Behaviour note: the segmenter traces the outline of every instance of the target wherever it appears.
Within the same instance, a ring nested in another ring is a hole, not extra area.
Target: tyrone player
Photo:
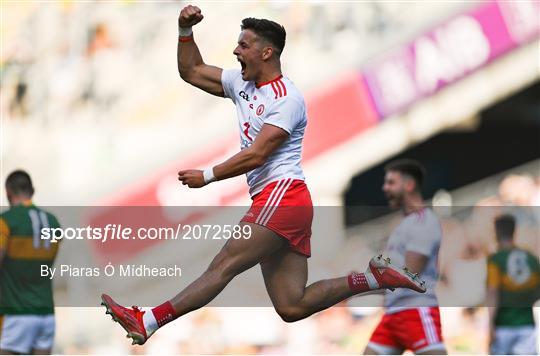
[[[442,233],[440,223],[435,213],[424,206],[420,190],[425,174],[424,167],[414,160],[404,159],[391,162],[385,168],[386,173],[384,179],[383,190],[392,208],[401,209],[404,215],[402,220],[392,233],[387,244],[386,253],[393,263],[408,266],[409,272],[418,273],[426,283],[426,293],[420,294],[401,289],[385,296],[385,314],[373,333],[364,354],[399,354],[408,349],[417,354],[447,354],[442,338],[439,308],[435,290],[438,274],[437,262]]]
[[[426,292],[418,277],[392,266],[380,256],[372,258],[365,273],[352,273],[348,276],[320,281],[307,286],[307,258],[311,255],[310,242],[313,207],[300,164],[303,137],[307,121],[305,104],[302,96],[291,81],[281,73],[280,57],[285,44],[285,29],[275,22],[263,19],[246,18],[242,22],[238,44],[233,53],[240,63],[241,69],[226,70],[205,64],[193,37],[192,27],[204,19],[200,9],[190,5],[182,10],[179,17],[178,67],[181,78],[192,85],[214,95],[231,99],[236,106],[239,121],[241,150],[223,163],[203,171],[191,169],[179,171],[179,180],[190,188],[200,188],[212,182],[246,174],[253,204],[242,220],[240,225],[249,225],[252,232],[250,239],[229,240],[201,276],[173,298],[152,309],[126,308],[114,302],[110,296],[102,294],[102,303],[114,320],[119,322],[133,340],[133,344],[143,344],[159,327],[189,312],[204,306],[217,296],[235,276],[260,263],[267,291],[278,314],[287,322],[297,321],[359,293],[386,288],[409,288],[419,292]]]

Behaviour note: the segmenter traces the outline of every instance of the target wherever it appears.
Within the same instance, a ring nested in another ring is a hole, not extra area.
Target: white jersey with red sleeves
[[[393,232],[390,237],[387,244],[386,253],[391,259],[392,264],[399,266],[405,266],[405,255],[407,251],[416,252],[429,258],[423,271],[419,277],[426,282],[426,293],[421,294],[408,289],[396,289],[394,292],[388,291],[385,297],[385,307],[388,307],[387,312],[394,312],[409,308],[438,306],[437,298],[435,293],[435,289],[438,278],[438,257],[442,234],[440,222],[436,214],[431,209],[425,208],[421,210],[407,215],[403,219]]]
[[[247,173],[247,179],[251,196],[255,195],[270,183],[285,178],[290,178],[304,180],[304,176],[301,166],[302,141],[307,123],[306,106],[302,95],[288,78],[281,76],[269,82],[256,86],[254,81],[243,81],[240,69],[233,69],[229,70],[223,70],[221,78],[225,96],[229,98],[235,103],[239,122],[241,150],[251,146],[264,124],[270,124],[286,131],[290,135],[287,139],[267,160],[262,166]]]

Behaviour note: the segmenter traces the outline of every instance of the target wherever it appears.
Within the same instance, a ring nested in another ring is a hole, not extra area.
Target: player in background
[[[489,331],[490,338],[489,343],[491,354],[538,354],[535,332],[535,327],[532,304],[540,298],[540,264],[538,258],[529,252],[514,245],[515,218],[511,215],[503,215],[495,219],[495,228],[498,245],[498,251],[488,257],[487,294],[487,304],[490,318]]]
[[[406,265],[411,272],[419,274],[426,283],[426,293],[421,294],[402,289],[385,295],[385,314],[373,333],[364,354],[400,354],[409,349],[417,354],[447,354],[442,338],[439,309],[435,290],[438,274],[437,262],[442,233],[439,220],[435,213],[424,205],[421,189],[425,174],[425,168],[415,160],[404,159],[390,162],[385,168],[383,191],[391,207],[402,211],[403,218],[389,238],[385,252],[396,265]]]
[[[5,186],[10,209],[0,214],[0,353],[5,354],[15,353],[28,354],[51,354],[55,331],[54,304],[51,278],[41,276],[41,265],[52,267],[58,248],[58,243],[51,244],[49,240],[41,240],[41,228],[56,228],[60,227],[55,216],[35,206],[31,201],[34,190],[29,174],[18,169],[7,176]]]
[[[387,263],[381,256],[372,258],[366,272],[316,282],[307,286],[307,258],[311,255],[310,242],[313,207],[300,164],[303,137],[307,121],[304,99],[291,81],[282,75],[280,59],[285,43],[285,28],[270,20],[249,18],[243,20],[237,46],[233,53],[240,63],[241,69],[226,70],[205,64],[195,42],[191,27],[204,19],[200,8],[188,6],[181,11],[179,18],[178,66],[180,75],[188,83],[217,96],[230,98],[236,106],[239,123],[241,151],[228,160],[204,171],[191,169],[179,171],[179,181],[191,188],[198,188],[215,181],[246,174],[253,203],[239,225],[249,225],[252,232],[250,239],[230,239],[201,276],[173,298],[154,308],[124,308],[107,295],[102,295],[102,302],[115,321],[119,322],[136,344],[143,344],[158,328],[183,315],[204,306],[217,296],[235,276],[260,263],[267,291],[278,314],[287,322],[297,321],[359,293],[380,289],[405,287],[420,292],[426,291],[417,277]]]

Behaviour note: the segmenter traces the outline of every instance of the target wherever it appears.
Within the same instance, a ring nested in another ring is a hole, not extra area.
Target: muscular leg
[[[365,351],[364,349],[363,355],[378,355],[380,354],[369,346],[366,346]]]
[[[204,306],[216,297],[235,276],[257,264],[265,258],[279,249],[285,244],[285,240],[269,230],[259,225],[247,223],[242,224],[251,226],[252,232],[250,239],[230,239],[216,256],[213,260],[208,268],[199,278],[189,285],[170,301],[176,313],[177,317]]]
[[[380,345],[377,348],[377,350],[372,347],[368,344],[365,349],[363,353],[363,355],[398,355],[402,354],[406,350],[391,347],[387,347]]]
[[[421,352],[416,353],[416,355],[447,355],[447,351],[444,349],[428,349],[428,350]],[[378,352],[372,348],[368,345],[365,349],[363,354],[366,355],[379,355],[382,354]],[[388,349],[393,351],[391,351],[384,354],[399,354],[403,353],[404,350],[396,351],[394,351],[390,348]]]
[[[318,281],[306,287],[308,269],[307,268],[307,257],[292,251],[286,246],[284,246],[261,264],[261,268],[268,293],[277,312],[285,322],[293,322],[307,317],[331,306],[354,295],[349,286],[347,277],[343,277]]]
[[[415,353],[418,355],[446,355],[448,354],[445,348],[437,348],[435,349],[429,349],[422,352]]]
[[[406,350],[404,349],[403,349],[391,347],[381,345],[377,345],[376,350],[374,345],[372,348],[370,345],[372,343],[368,343],[363,353],[363,355],[401,355]]]
[[[103,304],[128,333],[135,343],[142,344],[160,327],[183,315],[206,305],[216,297],[235,276],[260,262],[267,290],[276,310],[283,320],[291,322],[305,318],[314,313],[329,307],[356,294],[388,287],[400,287],[401,275],[393,269],[380,256],[371,261],[369,269],[376,272],[353,273],[345,277],[323,280],[306,287],[307,277],[307,258],[290,250],[287,241],[269,229],[256,224],[243,223],[252,229],[251,239],[229,240],[202,275],[173,298],[153,308],[141,310],[135,307],[131,310],[120,305],[107,295],[102,295]],[[375,269],[389,271],[386,275],[390,276],[389,282],[379,278]]]

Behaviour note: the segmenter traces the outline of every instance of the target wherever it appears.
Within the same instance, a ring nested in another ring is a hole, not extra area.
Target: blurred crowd
[[[0,143],[3,163],[7,169],[19,167],[22,162],[41,183],[40,200],[46,204],[81,205],[93,203],[96,196],[104,196],[137,177],[144,176],[199,146],[202,140],[211,141],[236,132],[234,111],[228,102],[197,91],[178,78],[176,58],[177,16],[185,1],[153,2],[132,0],[87,2],[64,0],[55,2],[10,2],[3,5],[4,14],[2,28],[3,51],[0,55],[0,69],[2,74],[0,107],[5,135]],[[201,5],[205,19],[194,31],[205,62],[228,68],[239,67],[233,53],[241,19],[250,16],[271,18],[283,24],[289,33],[283,58],[284,71],[306,95],[313,90],[324,89],[328,82],[344,73],[357,70],[364,60],[396,43],[403,41],[432,23],[467,5],[458,3],[424,4],[384,3],[370,1],[361,3],[273,2],[216,2]],[[112,177],[96,186],[94,176]]]
[[[148,89],[162,91],[177,80],[175,65],[175,24],[177,13],[186,3],[181,1],[158,3],[125,0],[113,3],[65,1],[50,3],[11,3],[5,5],[6,20],[3,34],[4,48],[0,60],[5,105],[2,114],[14,120],[32,119],[46,122],[90,118],[107,114],[107,119],[112,116],[110,111],[122,105],[138,105],[141,91],[145,94],[153,93]],[[288,31],[287,61],[296,81],[321,80],[320,76],[326,69],[313,72],[314,64],[307,63],[310,74],[301,69],[306,67],[305,56],[298,53],[308,50],[313,57],[319,55],[332,59],[335,65],[332,74],[337,70],[341,71],[352,65],[358,66],[363,58],[380,50],[380,43],[391,43],[405,34],[417,32],[422,23],[444,16],[459,5],[435,5],[429,15],[422,11],[424,5],[373,2],[358,4],[349,3],[334,7],[321,3],[280,3],[258,2],[229,5],[215,3],[202,8],[205,14],[220,13],[219,31],[214,25],[198,26],[196,33],[202,44],[211,40],[214,46],[204,46],[204,57],[214,59],[223,65],[234,64],[232,53],[234,42],[220,40],[237,33],[242,16],[266,16],[283,24]],[[350,64],[340,54],[341,50],[356,54]],[[144,86],[132,86],[135,77],[145,77]],[[143,119],[155,120],[160,118],[149,116]],[[172,56],[167,61],[163,54]]]

